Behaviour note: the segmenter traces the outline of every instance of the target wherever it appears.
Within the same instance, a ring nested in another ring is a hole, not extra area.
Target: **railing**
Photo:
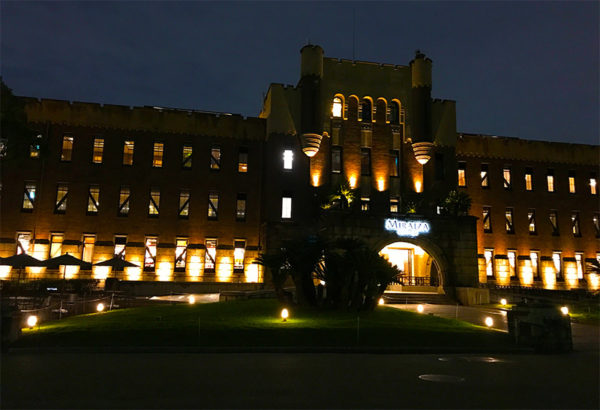
[[[417,277],[404,274],[399,274],[394,278],[392,282],[405,286],[432,286],[431,277]]]

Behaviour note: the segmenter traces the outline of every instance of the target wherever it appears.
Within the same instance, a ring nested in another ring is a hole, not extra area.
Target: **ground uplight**
[[[566,306],[562,306],[560,309],[563,315],[568,315],[569,313],[569,308]]]
[[[383,298],[380,298],[378,302],[379,305],[384,305],[384,303],[385,303]]]
[[[484,322],[487,327],[492,327],[494,323],[493,319],[492,318],[488,316],[489,317],[486,317]]]
[[[188,299],[189,304],[195,304],[196,300],[194,295],[190,295],[189,294]]]
[[[281,317],[283,321],[283,322],[287,321],[288,317],[289,317],[289,313],[287,309],[285,307],[281,312]]]
[[[418,314],[419,313],[423,313],[424,311],[424,306],[420,304],[417,307]]]
[[[500,301],[500,303],[502,306],[506,306],[507,304],[507,300],[504,298],[503,297]]]
[[[97,312],[100,312],[104,311],[105,307],[106,306],[102,303],[98,303],[96,308]]]
[[[27,325],[31,328],[33,328],[38,322],[38,317],[35,315],[30,315],[27,319]]]

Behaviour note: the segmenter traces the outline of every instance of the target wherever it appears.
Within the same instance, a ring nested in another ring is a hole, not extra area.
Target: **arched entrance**
[[[444,293],[443,288],[444,282],[443,278],[442,267],[436,258],[422,247],[414,243],[403,241],[398,241],[387,244],[378,252],[401,272],[393,283],[388,286],[388,291],[403,291]]]

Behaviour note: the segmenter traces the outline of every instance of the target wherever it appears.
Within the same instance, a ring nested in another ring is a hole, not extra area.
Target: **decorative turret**
[[[303,152],[309,157],[314,156],[319,150],[322,137],[321,121],[320,90],[321,82],[323,75],[323,50],[319,45],[305,45],[301,50],[301,78],[299,83],[299,87],[301,91],[301,119],[300,136]]]
[[[432,88],[431,73],[432,61],[417,49],[415,57],[410,63],[412,83],[412,146],[415,157],[419,163],[423,165],[427,163],[431,156],[431,150],[433,145],[431,131],[431,86]]]

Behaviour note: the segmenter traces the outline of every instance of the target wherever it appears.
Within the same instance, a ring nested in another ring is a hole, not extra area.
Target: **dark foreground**
[[[142,353],[125,354],[61,353],[12,353],[2,358],[2,408],[247,408],[569,408],[599,408],[599,360],[598,350],[559,355],[505,354],[491,356],[449,355],[307,354],[230,354]],[[431,381],[422,379],[437,379],[436,375],[452,376],[449,381]]]

